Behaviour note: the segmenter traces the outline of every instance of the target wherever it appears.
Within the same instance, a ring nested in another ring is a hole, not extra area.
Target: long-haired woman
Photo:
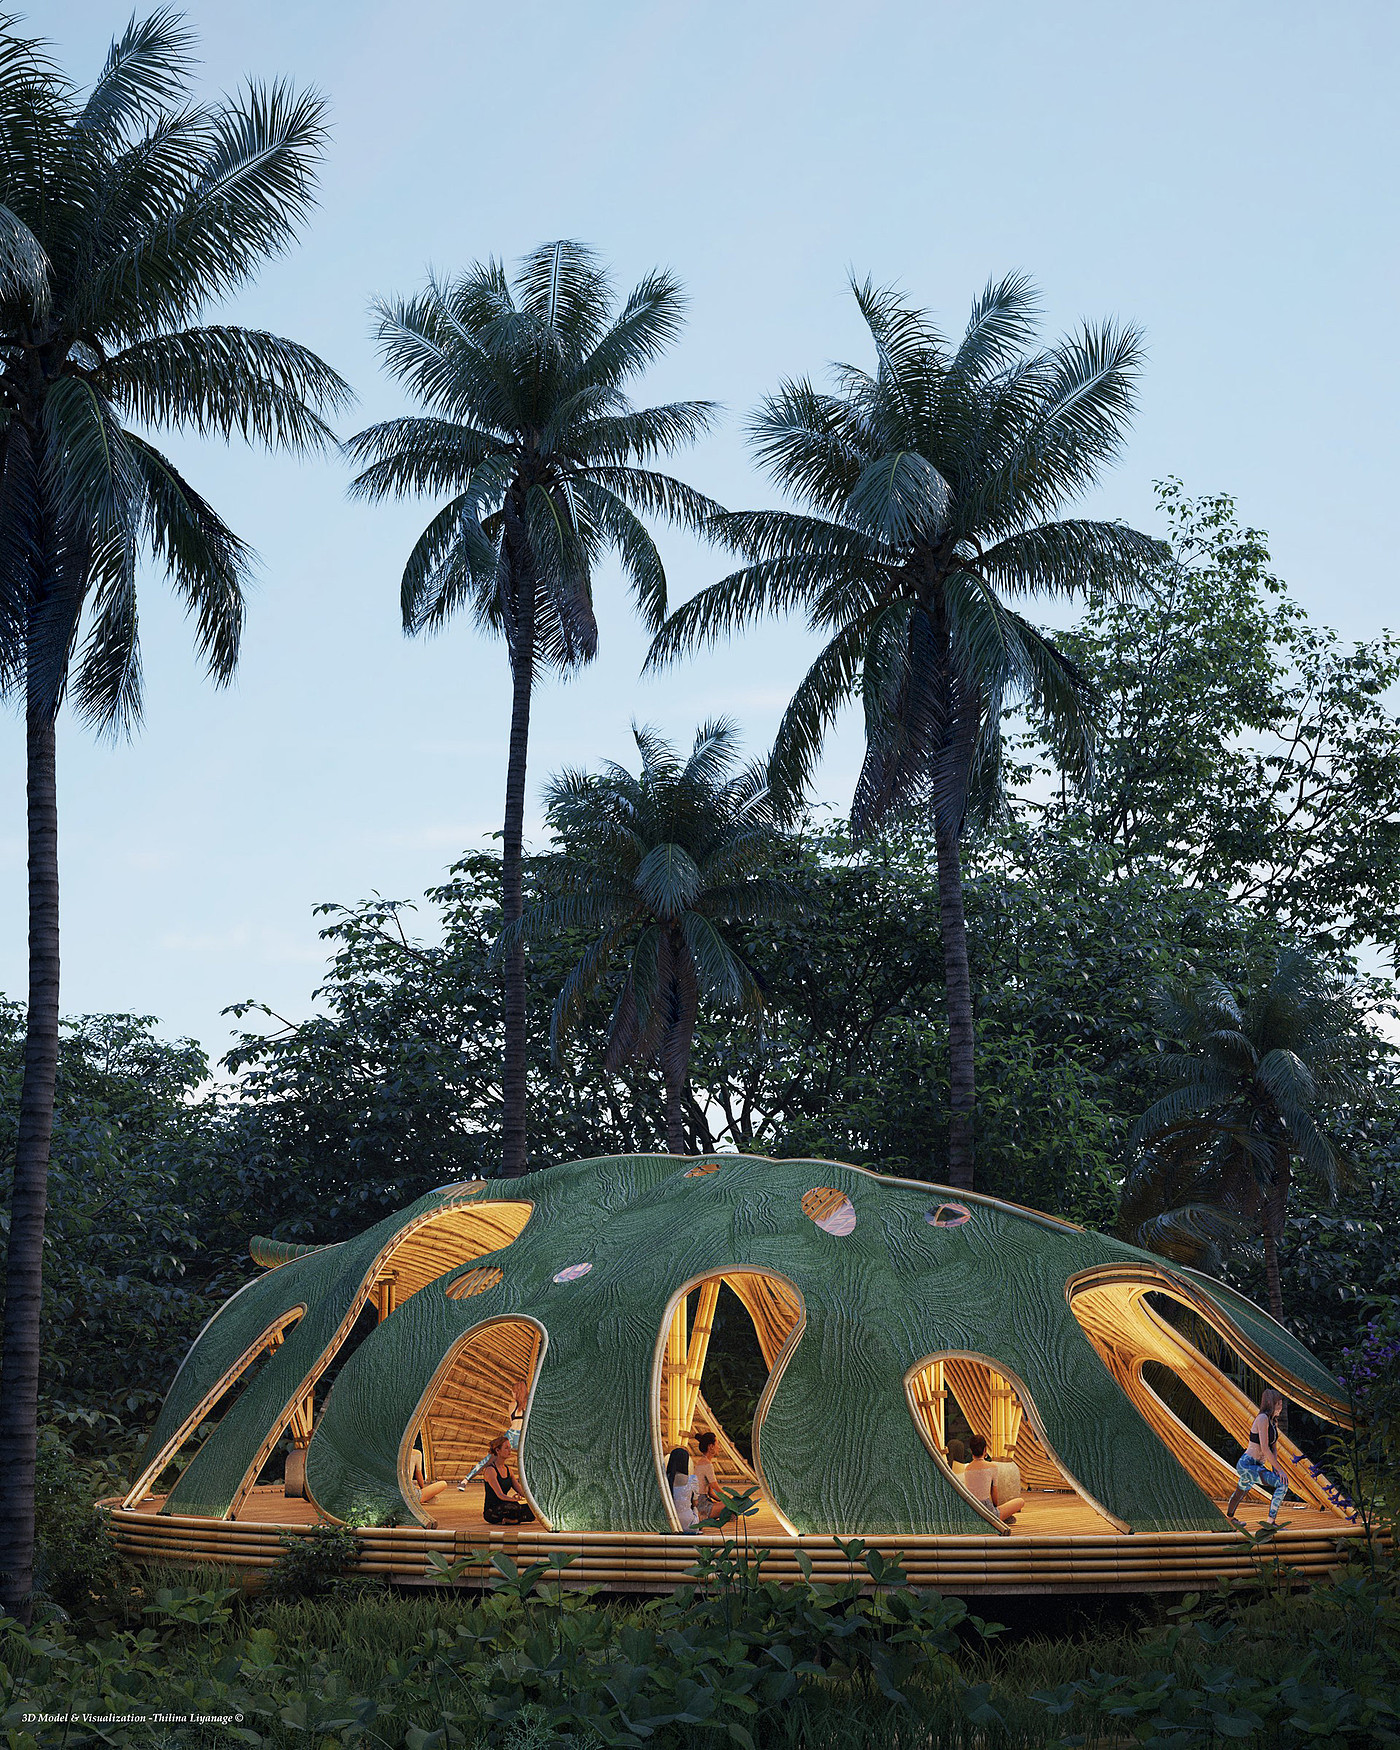
[[[1287,1480],[1277,1462],[1278,1421],[1284,1407],[1283,1395],[1273,1388],[1266,1388],[1261,1396],[1259,1412],[1252,1423],[1248,1444],[1237,1465],[1237,1485],[1226,1508],[1227,1517],[1239,1524],[1235,1516],[1240,1501],[1256,1486],[1272,1492],[1272,1499],[1267,1521],[1274,1524],[1287,1492]]]

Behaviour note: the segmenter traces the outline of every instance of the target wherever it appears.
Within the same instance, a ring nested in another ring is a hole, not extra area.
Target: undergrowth
[[[520,1572],[501,1552],[435,1568],[440,1580],[492,1580],[490,1590],[407,1593],[340,1578],[348,1550],[317,1547],[286,1564],[282,1583],[250,1598],[236,1573],[147,1571],[98,1617],[0,1629],[0,1727],[8,1750],[96,1744],[295,1746],[308,1750],[552,1750],[568,1746],[646,1746],[650,1750],[736,1745],[741,1750],[843,1750],[877,1744],[890,1750],[1035,1750],[1064,1745],[1185,1750],[1226,1744],[1326,1750],[1400,1743],[1400,1586],[1391,1567],[1357,1565],[1326,1584],[1298,1591],[1263,1549],[1253,1585],[1168,1607],[1146,1601],[1060,1631],[1005,1632],[969,1612],[963,1601],[907,1588],[898,1569],[858,1541],[844,1545],[852,1577],[845,1585],[765,1583],[759,1556],[734,1543],[708,1556],[694,1583],[663,1599],[629,1603],[563,1589],[540,1566]]]

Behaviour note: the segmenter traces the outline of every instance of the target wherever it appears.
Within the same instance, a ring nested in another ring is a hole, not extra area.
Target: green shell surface
[[[330,1350],[394,1235],[425,1216],[468,1199],[533,1204],[531,1218],[510,1245],[447,1270],[382,1320],[346,1360],[321,1411],[307,1455],[307,1490],[328,1515],[371,1525],[415,1517],[399,1488],[399,1449],[443,1360],[466,1334],[499,1317],[530,1318],[546,1333],[522,1442],[521,1467],[543,1515],[558,1530],[666,1531],[668,1524],[652,1433],[654,1365],[669,1307],[684,1284],[721,1273],[773,1271],[800,1294],[806,1321],[772,1392],[761,1434],[761,1465],[770,1494],[798,1531],[855,1534],[985,1533],[987,1527],[929,1454],[907,1405],[905,1374],[931,1354],[982,1355],[1024,1384],[1054,1454],[1091,1497],[1135,1531],[1222,1527],[1221,1515],[1131,1404],[1068,1307],[1067,1284],[1086,1269],[1164,1261],[1113,1239],[994,1200],[821,1161],[714,1156],[719,1170],[694,1176],[695,1160],[648,1154],[563,1163],[514,1180],[442,1188],[352,1240],[291,1258],[239,1291],[207,1325],[179,1370],[148,1446],[148,1458],[166,1450],[208,1394],[271,1325],[297,1307],[306,1309],[182,1472],[163,1512],[226,1515]],[[1264,1356],[1323,1400],[1338,1397],[1337,1383],[1302,1345],[1245,1298],[1194,1271],[1175,1274]],[[851,1232],[830,1233],[802,1211],[803,1194],[820,1186],[844,1193],[856,1215]],[[483,1264],[501,1266],[500,1283],[466,1299],[449,1297],[452,1281]],[[954,1198],[971,1212],[958,1226],[931,1226],[928,1214]]]

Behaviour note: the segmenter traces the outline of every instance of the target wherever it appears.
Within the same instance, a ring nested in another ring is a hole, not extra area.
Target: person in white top
[[[707,1430],[697,1437],[698,1456],[693,1464],[692,1473],[696,1487],[697,1509],[702,1520],[720,1522],[727,1516],[721,1497],[713,1459],[717,1435]]]
[[[672,1449],[667,1462],[666,1472],[680,1529],[684,1534],[698,1531],[697,1485],[690,1473],[690,1453],[684,1448]]]
[[[1276,1523],[1278,1513],[1287,1494],[1287,1480],[1277,1462],[1278,1420],[1284,1405],[1282,1394],[1271,1387],[1262,1392],[1259,1412],[1252,1424],[1247,1446],[1237,1465],[1237,1485],[1226,1508],[1226,1516],[1237,1524],[1236,1511],[1242,1498],[1258,1485],[1273,1495],[1267,1519],[1270,1524]]]
[[[1000,1500],[995,1466],[986,1459],[987,1441],[982,1435],[973,1435],[968,1443],[971,1457],[961,1479],[965,1487],[983,1504],[997,1511],[1003,1523],[1011,1523],[1026,1504],[1023,1497],[1008,1498],[1005,1502]]]

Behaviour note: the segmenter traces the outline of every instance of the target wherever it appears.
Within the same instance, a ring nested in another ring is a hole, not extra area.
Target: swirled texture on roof
[[[1338,1386],[1309,1352],[1256,1306],[1216,1282],[1113,1239],[997,1200],[826,1162],[726,1156],[718,1173],[663,1154],[562,1163],[514,1180],[439,1189],[352,1240],[275,1262],[210,1320],[177,1374],[145,1453],[146,1487],[279,1321],[304,1308],[181,1474],[161,1510],[219,1516],[233,1513],[368,1302],[387,1313],[345,1362],[318,1413],[307,1454],[306,1491],[328,1516],[377,1524],[428,1518],[413,1491],[406,1457],[439,1391],[472,1394],[477,1339],[508,1325],[525,1343],[498,1366],[532,1371],[519,1469],[543,1520],[557,1530],[667,1530],[671,1522],[661,1468],[660,1389],[670,1322],[686,1291],[707,1280],[773,1284],[774,1303],[799,1310],[769,1344],[771,1373],[756,1429],[756,1467],[774,1508],[801,1533],[986,1533],[987,1524],[935,1455],[912,1410],[908,1382],[933,1356],[983,1356],[1017,1382],[1046,1450],[1107,1517],[1138,1530],[1224,1527],[1218,1507],[1141,1412],[1140,1362],[1131,1351],[1131,1297],[1159,1287],[1194,1309],[1253,1365],[1310,1408],[1339,1420]],[[1108,1309],[1093,1340],[1070,1303],[1081,1289]],[[842,1215],[826,1231],[803,1205],[816,1186]]]

